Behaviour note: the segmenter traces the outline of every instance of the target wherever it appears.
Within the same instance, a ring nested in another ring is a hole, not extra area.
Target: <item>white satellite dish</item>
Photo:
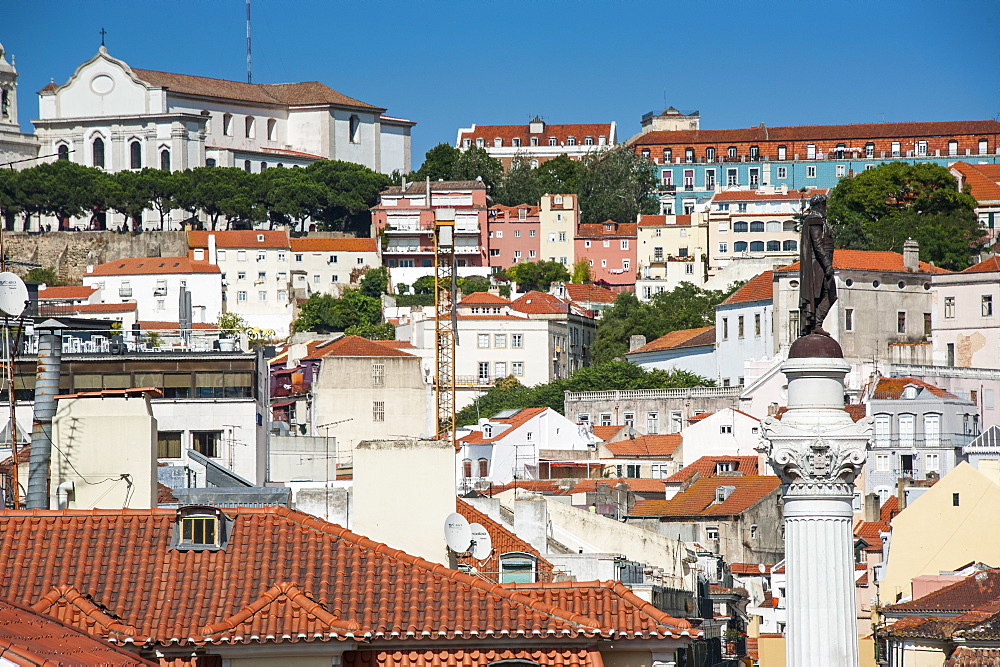
[[[456,513],[451,513],[446,518],[444,526],[445,539],[448,547],[453,551],[459,553],[464,553],[468,552],[472,541],[472,530],[466,518],[460,514]]]
[[[473,544],[471,551],[473,559],[480,560],[484,560],[488,558],[492,551],[492,545],[491,536],[483,525],[476,523],[470,525]]]
[[[11,317],[19,317],[25,308],[25,304],[28,299],[28,294],[26,286],[22,279],[15,274],[10,272],[0,273],[0,312]]]

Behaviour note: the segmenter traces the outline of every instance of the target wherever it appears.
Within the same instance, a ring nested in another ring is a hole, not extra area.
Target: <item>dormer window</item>
[[[264,242],[265,238],[263,234],[257,234],[257,241],[260,242]]]
[[[905,399],[915,399],[917,396],[917,388],[911,385],[904,388],[903,397]]]
[[[493,429],[491,424],[485,424],[482,430],[484,438],[493,438]]]
[[[521,145],[521,139],[517,137],[516,137],[512,139],[512,146],[515,147],[520,147]]]
[[[186,506],[178,510],[175,526],[172,547],[177,550],[185,550],[194,551],[199,550],[212,551],[225,549],[231,528],[232,520],[218,508],[206,506]]]
[[[494,138],[493,143],[494,147],[502,147],[503,143],[503,142],[502,138]]]

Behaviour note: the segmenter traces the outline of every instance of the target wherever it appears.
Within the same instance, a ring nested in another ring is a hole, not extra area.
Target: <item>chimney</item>
[[[876,522],[880,520],[881,514],[881,508],[878,495],[874,493],[869,493],[864,498],[864,520],[867,522]]]
[[[903,245],[903,261],[904,269],[909,272],[917,272],[919,269],[919,244],[909,237]]]
[[[631,335],[629,339],[629,353],[645,345],[647,341],[645,335]]]
[[[213,265],[217,265],[216,238],[215,234],[208,234],[208,247],[207,251],[208,255],[207,259],[209,264]]]
[[[548,552],[547,538],[549,521],[546,500],[542,497],[514,499],[514,531],[517,536],[526,541],[543,554]]]

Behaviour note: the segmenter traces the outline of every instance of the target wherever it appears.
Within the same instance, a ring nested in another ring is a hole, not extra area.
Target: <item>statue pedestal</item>
[[[785,556],[787,613],[786,638],[786,662],[791,667],[843,667],[859,665],[852,528],[854,481],[864,462],[871,431],[871,417],[855,423],[844,409],[844,377],[851,367],[843,360],[839,345],[830,337],[813,334],[796,340],[782,369],[788,380],[788,409],[781,420],[766,418],[763,423],[764,438],[769,442],[769,461],[784,481]]]

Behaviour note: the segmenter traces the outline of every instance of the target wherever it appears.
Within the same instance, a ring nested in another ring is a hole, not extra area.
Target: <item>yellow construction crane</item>
[[[457,318],[454,307],[457,282],[455,267],[455,247],[454,243],[455,209],[437,209],[435,213],[434,235],[435,257],[436,356],[435,388],[436,410],[436,439],[450,438],[452,445],[455,446],[455,357],[457,330]],[[428,184],[428,202],[430,193]]]

